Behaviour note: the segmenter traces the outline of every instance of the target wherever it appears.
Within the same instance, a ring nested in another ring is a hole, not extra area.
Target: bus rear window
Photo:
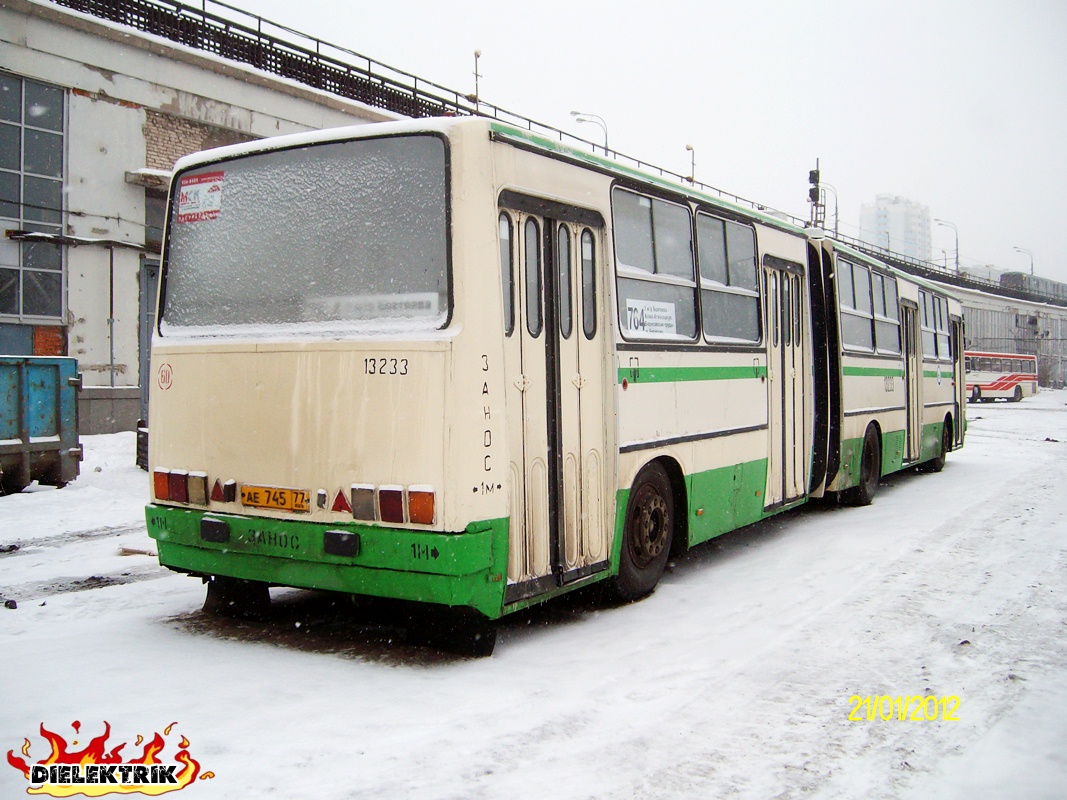
[[[171,199],[160,331],[165,335],[218,336],[280,334],[343,335],[347,333],[429,331],[445,326],[449,313],[445,144],[436,136],[416,135],[318,144],[250,155],[199,167],[182,174]]]

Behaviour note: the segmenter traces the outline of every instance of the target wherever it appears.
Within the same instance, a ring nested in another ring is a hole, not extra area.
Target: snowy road
[[[177,794],[192,798],[800,798],[1063,798],[1067,785],[1067,391],[1007,404],[971,406],[967,443],[939,475],[894,475],[869,509],[814,507],[715,540],[676,562],[653,597],[631,606],[606,609],[582,594],[505,621],[492,659],[464,660],[400,642],[388,608],[366,603],[338,611],[319,595],[279,590],[271,623],[225,623],[200,615],[201,583],[158,568],[141,518],[148,478],[133,466],[133,434],[87,438],[82,477],[67,488],[0,497],[0,595],[18,608],[0,608],[0,752],[30,746],[30,763],[48,754],[39,726],[76,740],[75,719],[86,737],[112,725],[112,744],[149,736],[174,722],[207,777]],[[958,720],[849,720],[852,695],[956,697]],[[22,773],[0,761],[0,799],[26,796]]]

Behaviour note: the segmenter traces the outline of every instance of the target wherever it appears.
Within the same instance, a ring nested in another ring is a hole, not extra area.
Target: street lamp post
[[[474,94],[475,100],[475,107],[476,113],[480,112],[480,94],[479,83],[480,75],[478,63],[481,56],[481,51],[477,49],[474,52],[474,68],[475,90]]]
[[[604,150],[606,156],[609,152],[608,147],[608,131],[606,123],[604,119],[598,115],[577,111],[571,111],[570,114],[580,123],[591,122],[601,127],[604,135]]]
[[[831,185],[825,182],[821,182],[820,186],[828,189],[832,192],[835,201],[834,218],[834,237],[838,235],[839,222],[838,199],[838,195],[835,188]]]
[[[690,183],[695,185],[695,152],[694,147],[690,144],[686,144],[686,150],[690,152],[691,156],[691,170],[689,178]]]
[[[1034,274],[1034,270],[1033,255],[1031,251],[1027,249],[1018,247],[1013,247],[1013,250],[1023,253],[1028,255],[1030,259],[1030,273],[1032,277]]]
[[[944,220],[936,219],[933,221],[939,225],[952,228],[955,235],[955,265],[957,276],[960,272],[959,263],[959,253],[958,230],[955,224]]]

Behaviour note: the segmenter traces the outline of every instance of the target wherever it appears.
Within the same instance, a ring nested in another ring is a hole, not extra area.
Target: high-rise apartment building
[[[879,194],[873,203],[862,203],[860,213],[860,239],[872,245],[885,248],[897,253],[925,262],[931,261],[931,219],[928,207],[899,196]]]

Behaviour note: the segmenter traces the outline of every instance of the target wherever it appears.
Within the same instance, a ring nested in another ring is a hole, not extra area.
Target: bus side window
[[[528,218],[525,224],[524,231],[525,257],[524,261],[526,296],[526,320],[527,328],[531,336],[536,337],[540,335],[543,326],[542,307],[542,294],[540,232],[538,223],[534,218]]]
[[[697,246],[699,266],[700,298],[703,317],[703,332],[707,339],[732,339],[757,342],[761,339],[759,285],[756,266],[755,234],[750,226],[713,217],[700,212],[697,216]]]
[[[895,278],[872,272],[873,284],[875,329],[875,342],[877,351],[897,354],[901,353],[900,339],[898,302]]]
[[[571,279],[571,240],[570,231],[565,224],[560,224],[557,229],[557,246],[556,251],[557,273],[557,295],[558,301],[560,334],[565,339],[569,339],[573,328],[572,296]]]
[[[867,267],[839,259],[836,269],[840,302],[840,333],[842,344],[846,347],[874,351],[875,347],[875,314],[872,304],[872,284],[871,273]]]
[[[587,339],[593,339],[597,328],[596,309],[596,299],[595,250],[593,234],[591,230],[585,229],[582,234],[581,241],[581,260],[583,332]]]
[[[777,347],[779,343],[780,303],[777,299],[779,297],[778,280],[778,272],[771,272],[770,304],[773,304],[772,317],[772,342],[773,346]]]
[[[642,195],[616,186],[612,194],[613,202],[618,312],[623,335],[629,338],[672,340],[693,340],[697,337],[696,291],[690,210],[688,206]]]
[[[791,296],[792,288],[792,280],[790,275],[784,274],[782,277],[782,297],[781,301],[782,315],[782,345],[787,347],[791,345],[792,323],[791,312],[792,314],[792,300]]]
[[[794,300],[794,308],[793,312],[795,329],[794,334],[794,343],[798,345],[802,342],[801,336],[802,328],[802,310],[801,283],[799,277],[793,276],[794,288],[793,294]]]
[[[501,270],[504,323],[505,336],[510,336],[514,330],[514,260],[512,240],[512,223],[507,213],[501,213],[499,217],[499,239]]]

